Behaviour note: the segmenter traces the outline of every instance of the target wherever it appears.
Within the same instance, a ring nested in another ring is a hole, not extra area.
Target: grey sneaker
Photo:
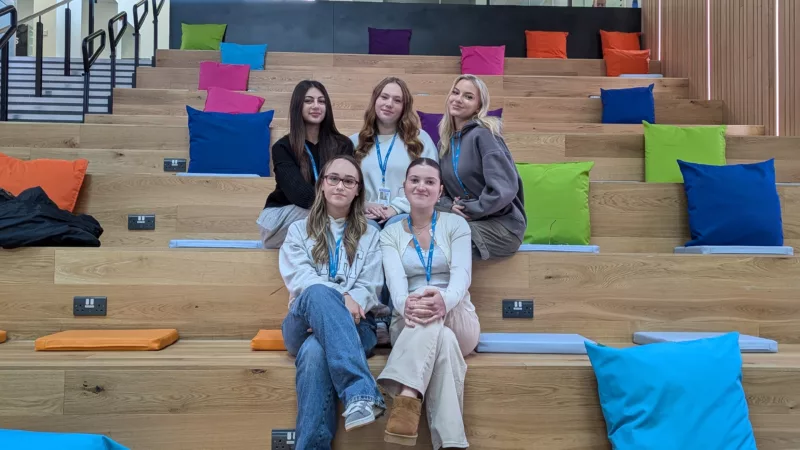
[[[363,400],[352,402],[343,414],[345,418],[345,430],[348,431],[368,425],[374,422],[376,418],[372,403]]]

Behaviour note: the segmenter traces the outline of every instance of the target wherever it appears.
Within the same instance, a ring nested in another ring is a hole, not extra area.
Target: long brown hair
[[[306,133],[306,127],[302,112],[306,95],[309,89],[314,88],[318,89],[325,97],[326,113],[319,129],[319,149],[320,157],[319,166],[323,165],[331,158],[336,155],[344,143],[349,140],[339,132],[335,124],[332,106],[329,95],[323,84],[314,80],[303,80],[296,85],[292,94],[289,111],[289,124],[290,130],[289,135],[290,145],[296,159],[300,166],[303,177],[310,183],[313,179],[313,173],[310,168],[310,161],[305,151]]]
[[[316,195],[315,200],[311,207],[307,221],[307,235],[316,241],[312,249],[312,257],[315,263],[327,263],[329,256],[328,250],[333,243],[328,242],[329,236],[329,219],[327,209],[327,203],[323,191],[323,184],[329,168],[334,161],[342,159],[352,164],[356,169],[358,176],[357,196],[352,201],[346,220],[346,225],[342,241],[351,265],[354,261],[360,238],[366,233],[368,227],[364,213],[365,197],[365,189],[363,181],[363,174],[359,164],[351,155],[336,155],[325,164],[316,183]]]
[[[397,125],[397,131],[401,139],[406,145],[407,150],[412,160],[421,156],[423,149],[423,144],[419,138],[420,120],[413,106],[413,97],[406,83],[401,79],[394,77],[387,77],[377,84],[373,90],[370,102],[364,116],[364,124],[359,134],[358,144],[354,153],[357,161],[363,160],[375,142],[377,131],[377,116],[375,106],[377,100],[386,86],[392,83],[396,84],[400,87],[403,97],[403,110]]]

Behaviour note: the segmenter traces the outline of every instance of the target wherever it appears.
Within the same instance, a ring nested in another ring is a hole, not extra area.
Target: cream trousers
[[[393,315],[390,332],[393,348],[384,369],[378,378],[378,382],[392,397],[397,396],[403,384],[423,394],[433,447],[437,450],[443,447],[468,447],[463,421],[463,399],[464,383],[467,367],[464,357],[477,348],[480,332],[480,326],[476,312],[462,302],[445,315],[444,319],[424,326],[406,327],[403,319],[396,310]]]

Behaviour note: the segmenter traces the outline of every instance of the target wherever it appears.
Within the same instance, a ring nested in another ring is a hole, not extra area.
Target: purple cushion
[[[417,111],[421,121],[421,126],[423,130],[427,132],[435,144],[438,146],[440,140],[439,129],[439,124],[442,120],[443,114],[430,113],[426,113],[419,111]],[[493,117],[502,118],[503,107],[498,109],[488,111],[487,115]]]
[[[412,29],[379,29],[368,27],[369,39],[369,54],[400,55],[410,55],[410,42],[412,34]]]

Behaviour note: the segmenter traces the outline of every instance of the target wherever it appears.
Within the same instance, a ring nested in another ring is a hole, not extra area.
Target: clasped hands
[[[365,206],[365,217],[368,219],[374,220],[380,223],[384,223],[393,216],[397,215],[397,211],[392,207],[388,206],[384,206],[380,204],[376,203],[367,203]]]
[[[446,313],[446,307],[443,297],[438,289],[428,288],[422,294],[416,293],[409,294],[406,300],[404,311],[404,320],[406,326],[413,328],[418,324],[423,326],[443,318]]]

